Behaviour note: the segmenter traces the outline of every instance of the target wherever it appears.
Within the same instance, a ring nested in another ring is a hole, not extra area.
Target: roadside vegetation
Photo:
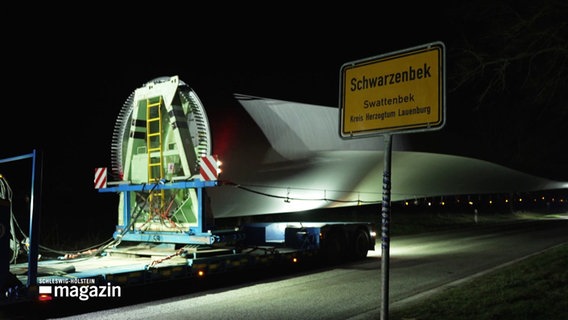
[[[450,288],[421,302],[391,312],[389,318],[395,320],[457,319],[466,320],[502,319],[529,320],[541,319],[554,320],[568,319],[568,263],[568,244],[564,244],[500,270],[473,280],[459,286]]]
[[[390,312],[389,319],[396,320],[425,320],[432,319],[441,320],[452,319],[469,320],[500,319],[531,320],[542,319],[553,320],[568,319],[568,257],[568,243],[553,248],[512,265],[462,284],[445,290],[426,299]],[[392,217],[392,236],[403,235],[457,228],[468,228],[527,219],[557,218],[561,213],[546,213],[524,212],[483,214],[461,213],[398,214],[395,212]]]

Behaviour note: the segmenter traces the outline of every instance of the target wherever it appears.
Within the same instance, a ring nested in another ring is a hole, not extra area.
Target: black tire
[[[370,239],[369,234],[364,230],[360,229],[356,231],[353,241],[353,247],[351,252],[351,256],[354,260],[358,260],[366,258],[369,250],[370,243]]]
[[[340,232],[334,232],[328,235],[326,242],[325,249],[325,255],[324,257],[327,263],[333,265],[338,264],[344,262],[346,257],[347,247],[344,235]]]

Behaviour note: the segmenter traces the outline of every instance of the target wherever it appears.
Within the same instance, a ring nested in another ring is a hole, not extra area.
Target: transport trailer
[[[232,246],[179,245],[168,243],[123,243],[118,246],[106,249],[100,253],[85,252],[74,257],[38,261],[36,281],[38,285],[73,284],[108,285],[125,287],[179,279],[202,278],[223,273],[264,268],[298,265],[305,263],[321,263],[325,264],[338,263],[359,258],[355,255],[347,256],[351,251],[340,252],[334,241],[330,248],[320,234],[337,235],[355,226],[354,224],[306,223],[301,224],[278,222],[245,225],[242,232],[237,232],[238,236],[248,240]],[[10,273],[16,276],[21,283],[27,283],[29,267],[27,263],[10,265]],[[21,298],[32,294],[26,286],[11,287],[7,299]],[[261,234],[271,235],[270,240]],[[366,228],[371,226],[359,225]],[[368,243],[364,249],[368,250]]]
[[[75,293],[67,291],[67,297],[80,298],[79,286],[98,287],[121,288],[183,279],[204,278],[218,274],[266,268],[275,268],[314,263],[329,265],[365,258],[369,250],[374,250],[376,232],[372,223],[344,222],[263,222],[245,224],[230,230],[209,230],[198,235],[188,232],[184,235],[186,244],[164,241],[165,236],[181,236],[162,232],[158,234],[151,232],[147,234],[138,230],[132,230],[131,236],[146,238],[147,241],[127,240],[129,233],[124,231],[124,226],[119,225],[112,242],[98,248],[45,260],[39,259],[11,264],[7,260],[2,262],[3,294],[0,305],[26,301],[50,301],[58,296],[52,290],[52,286],[64,286]],[[201,243],[206,239],[211,243]],[[193,236],[197,237],[196,241],[192,240]]]
[[[309,262],[333,264],[365,258],[369,250],[375,250],[376,226],[369,222],[262,222],[242,224],[217,229],[206,190],[223,186],[219,177],[221,165],[217,155],[212,154],[212,143],[207,116],[199,98],[178,76],[157,78],[136,89],[126,101],[116,122],[111,152],[112,164],[110,168],[95,168],[94,187],[98,192],[118,194],[119,199],[117,224],[111,240],[99,247],[48,259],[39,255],[39,215],[41,188],[41,167],[37,170],[37,153],[1,160],[0,163],[32,158],[32,197],[29,232],[23,240],[11,232],[15,223],[7,196],[0,199],[1,245],[0,286],[2,291],[0,305],[26,300],[49,300],[54,298],[52,287],[56,285],[67,286],[67,293],[72,295],[82,285],[119,288],[182,279],[201,278],[218,274],[261,268],[273,268]],[[14,244],[27,254],[27,261],[17,261],[11,253],[18,251]]]
[[[97,248],[68,254],[54,258],[40,258],[38,247],[37,210],[31,208],[30,237],[25,239],[27,258],[25,262],[14,263],[9,252],[13,251],[10,240],[17,238],[6,231],[0,239],[2,256],[0,275],[1,294],[0,306],[13,305],[22,302],[46,302],[62,297],[82,299],[82,288],[88,289],[89,294],[100,294],[94,288],[119,289],[184,279],[198,279],[225,273],[255,270],[317,264],[331,265],[365,258],[369,250],[374,250],[376,239],[375,224],[366,222],[260,222],[243,224],[230,229],[210,230],[190,228],[184,231],[146,230],[133,227],[135,214],[123,215],[124,220],[117,226],[111,241]],[[206,220],[203,195],[203,189],[217,186],[217,181],[206,182],[197,179],[193,181],[175,182],[162,182],[142,186],[160,193],[162,189],[190,188],[197,193],[196,213],[197,221]],[[1,221],[4,231],[12,223],[9,199],[0,199],[0,213]],[[120,184],[114,187],[100,188],[99,192],[137,192],[141,185]],[[123,210],[130,211],[129,206],[123,206]],[[201,227],[206,224],[195,223]],[[56,286],[60,291],[53,291]]]

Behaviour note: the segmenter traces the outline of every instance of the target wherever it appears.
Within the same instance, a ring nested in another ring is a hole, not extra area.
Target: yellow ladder
[[[162,136],[162,119],[161,115],[162,97],[158,97],[146,99],[146,104],[147,108],[146,113],[146,133],[147,145],[148,167],[148,183],[157,183],[164,178],[163,159]],[[162,209],[164,206],[165,191],[163,189],[156,192],[152,192],[149,199],[152,207],[156,209]]]

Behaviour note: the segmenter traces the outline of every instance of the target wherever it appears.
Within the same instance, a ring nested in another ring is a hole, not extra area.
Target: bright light
[[[217,163],[217,174],[219,175],[222,171],[221,167],[222,163],[220,160],[217,160],[216,165]]]
[[[52,300],[52,296],[49,294],[41,294],[38,296],[38,300],[41,301],[50,301]]]
[[[202,270],[199,270],[197,273],[197,274],[199,277],[203,277],[205,274],[206,273]]]

